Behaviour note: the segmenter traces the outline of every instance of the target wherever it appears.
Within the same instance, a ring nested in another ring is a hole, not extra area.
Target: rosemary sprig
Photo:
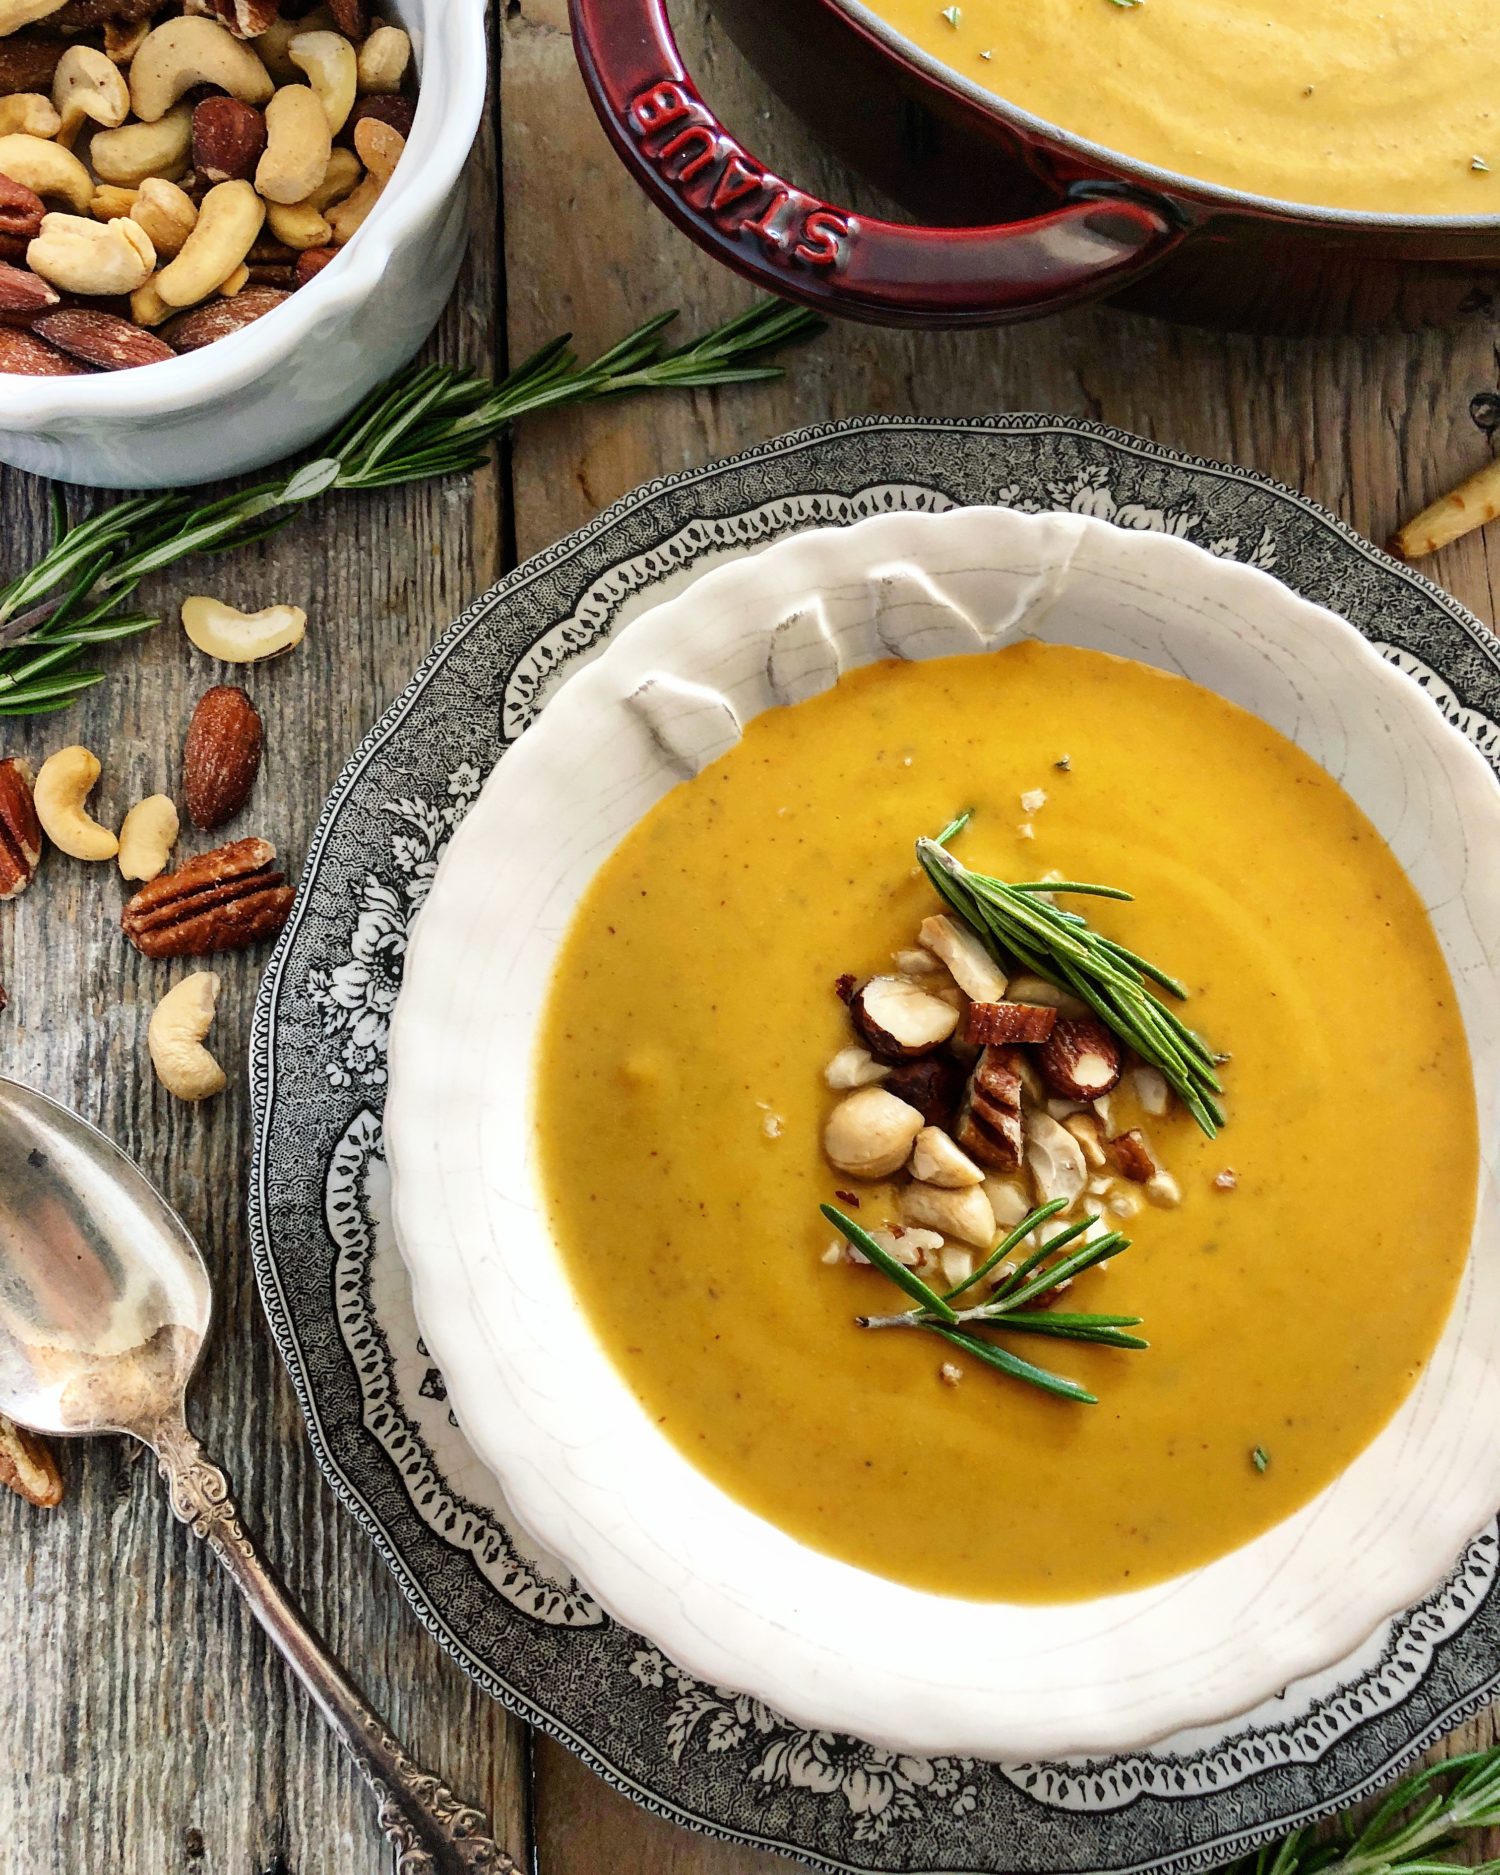
[[[1089,1313],[1066,1313],[1030,1306],[1061,1283],[1129,1248],[1131,1241],[1115,1230],[1092,1240],[1085,1236],[1099,1220],[1091,1216],[1072,1224],[1044,1242],[998,1283],[985,1302],[958,1311],[953,1305],[1008,1254],[1057,1215],[1065,1201],[1057,1200],[1036,1208],[999,1242],[972,1276],[943,1295],[913,1270],[899,1262],[867,1231],[836,1207],[825,1203],[820,1210],[854,1248],[918,1304],[914,1309],[897,1315],[856,1317],[858,1326],[869,1329],[912,1328],[929,1331],[976,1360],[1060,1398],[1090,1405],[1098,1398],[1074,1380],[1033,1364],[985,1337],[981,1330],[996,1329],[1126,1349],[1145,1349],[1149,1343],[1124,1331],[1140,1325],[1140,1317]],[[1055,1263],[1046,1261],[1066,1250]]]
[[[484,463],[491,440],[525,414],[642,392],[737,384],[779,377],[781,369],[764,361],[769,352],[822,327],[807,310],[767,299],[682,347],[668,348],[664,334],[677,315],[668,312],[639,327],[591,363],[582,363],[565,336],[550,343],[497,383],[474,373],[431,366],[380,386],[302,466],[210,502],[189,491],[132,496],[71,526],[61,493],[53,491],[53,544],[37,563],[0,587],[0,717],[59,710],[104,677],[101,671],[76,668],[84,650],[149,630],[159,620],[150,613],[122,610],[141,580],[196,553],[226,551],[256,542],[286,524],[298,507],[332,491],[363,491],[467,472]]]
[[[1500,1875],[1500,1859],[1463,1864],[1454,1855],[1465,1833],[1500,1825],[1500,1748],[1492,1747],[1422,1769],[1400,1780],[1374,1812],[1361,1823],[1346,1815],[1331,1832],[1306,1827],[1236,1864],[1237,1875],[1441,1875],[1462,1866],[1473,1875]]]
[[[1130,902],[1132,895],[1115,887],[1073,881],[1011,883],[969,870],[945,848],[971,817],[964,813],[935,839],[918,839],[917,856],[937,892],[1003,963],[1018,962],[1032,973],[1076,994],[1143,1060],[1157,1067],[1211,1139],[1225,1122],[1214,1055],[1151,987],[1181,1001],[1188,994],[1184,985],[1157,966],[1091,928],[1081,915],[1052,904],[1051,895],[1072,894]]]

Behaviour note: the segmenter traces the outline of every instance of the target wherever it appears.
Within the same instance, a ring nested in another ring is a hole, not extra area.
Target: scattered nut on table
[[[179,815],[170,797],[158,794],[141,801],[127,813],[119,834],[118,863],[122,877],[127,881],[142,882],[152,880],[165,870],[178,837]]]
[[[152,1064],[163,1087],[174,1096],[187,1102],[198,1102],[219,1094],[227,1084],[226,1074],[204,1043],[214,1019],[222,981],[216,973],[200,971],[188,975],[164,996],[154,1009],[148,1029],[148,1048]]]
[[[72,745],[54,753],[44,762],[35,782],[34,804],[41,827],[52,844],[71,857],[95,862],[114,858],[119,850],[116,835],[89,816],[84,805],[102,771],[98,758],[82,745]]]
[[[181,612],[185,633],[196,648],[208,655],[230,663],[257,662],[285,651],[299,643],[305,634],[307,615],[301,608],[290,605],[275,605],[249,615],[218,599],[197,594],[182,601]]]

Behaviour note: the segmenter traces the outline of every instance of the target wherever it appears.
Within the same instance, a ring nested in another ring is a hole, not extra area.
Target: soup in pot
[[[1466,216],[1500,213],[1500,10],[1484,0],[1452,0],[1436,9],[1426,0],[1255,0],[967,0],[947,7],[934,0],[866,0],[872,11],[957,72],[1050,123],[1138,160],[1199,180],[1299,204],[1410,215]]]

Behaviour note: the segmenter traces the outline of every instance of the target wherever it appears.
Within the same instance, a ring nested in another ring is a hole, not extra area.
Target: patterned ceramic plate
[[[482,1686],[565,1741],[632,1797],[675,1819],[843,1871],[1183,1870],[1208,1866],[1365,1791],[1500,1686],[1500,1534],[1493,1525],[1472,1541],[1448,1582],[1331,1672],[1293,1686],[1249,1716],[1124,1757],[1027,1765],[910,1757],[796,1727],[749,1698],[687,1678],[640,1638],[607,1620],[584,1586],[508,1528],[504,1499],[455,1428],[440,1375],[421,1344],[390,1227],[381,1133],[385,1042],[410,920],[421,905],[443,846],[489,771],[560,680],[623,623],[723,560],[807,527],[837,525],[893,508],[939,509],[980,502],[1094,514],[1124,527],[1165,529],[1262,568],[1353,621],[1500,768],[1500,645],[1452,600],[1289,491],[1245,472],[1189,460],[1114,431],[1050,419],[1006,418],[980,424],[874,420],[804,432],[700,472],[647,486],[513,575],[463,615],[348,766],[319,823],[295,913],[271,963],[257,1012],[252,1067],[257,1123],[251,1218],[262,1296],[330,1480],[373,1537],[427,1626]]]

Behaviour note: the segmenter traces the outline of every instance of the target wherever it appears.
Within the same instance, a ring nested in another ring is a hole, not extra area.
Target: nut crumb
[[[1071,768],[1071,756],[1067,753],[1063,753],[1054,762],[1053,767],[1062,772],[1068,772]]]
[[[1025,840],[1032,840],[1035,836],[1034,826],[1028,821],[1020,824],[1017,829],[1018,836]]]
[[[944,1362],[939,1368],[939,1376],[942,1383],[950,1387],[958,1386],[963,1377],[963,1369],[952,1362]]]
[[[1038,788],[1024,791],[1019,798],[1023,811],[1029,815],[1035,814],[1046,804],[1047,796],[1044,790]]]
[[[1238,1175],[1232,1168],[1224,1168],[1213,1180],[1214,1187],[1221,1191],[1229,1191],[1235,1189],[1238,1184]]]
[[[820,1260],[822,1264],[829,1266],[836,1265],[843,1261],[845,1245],[843,1239],[835,1239],[830,1242],[821,1255]]]

